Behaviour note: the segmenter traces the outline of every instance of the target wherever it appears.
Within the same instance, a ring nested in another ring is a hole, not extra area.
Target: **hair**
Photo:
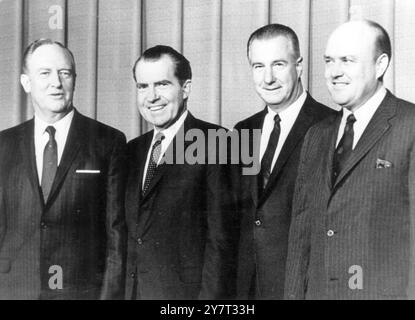
[[[174,75],[177,77],[181,85],[187,80],[192,80],[192,73],[190,63],[185,57],[170,46],[161,45],[157,45],[146,50],[144,52],[136,61],[133,68],[133,77],[135,81],[137,81],[135,73],[137,65],[141,60],[148,61],[157,61],[164,56],[170,57],[173,62],[175,69]]]
[[[22,72],[27,74],[28,70],[28,61],[30,57],[36,50],[42,46],[49,45],[56,45],[68,52],[71,59],[72,70],[74,74],[75,77],[76,75],[76,68],[74,56],[72,52],[65,46],[61,43],[57,41],[52,40],[50,39],[42,38],[32,42],[25,50],[23,55],[22,66]]]
[[[255,40],[259,40],[270,39],[282,36],[287,38],[291,43],[295,59],[299,58],[300,56],[299,40],[296,34],[290,27],[280,24],[268,24],[258,29],[251,34],[247,43],[247,56],[249,60],[249,52],[251,44]]]
[[[388,57],[390,61],[392,54],[391,43],[390,38],[387,32],[381,25],[376,22],[369,20],[364,20],[365,23],[376,32],[375,39],[375,59],[376,59],[381,55],[385,53]]]

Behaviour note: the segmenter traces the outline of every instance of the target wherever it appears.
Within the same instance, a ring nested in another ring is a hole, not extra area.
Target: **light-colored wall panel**
[[[1,110],[0,115],[0,130],[16,125],[22,121],[22,105],[24,104],[23,93],[19,83],[23,46],[21,34],[23,33],[23,0],[3,0],[0,4],[0,30],[7,30],[7,32],[0,32],[0,106]]]
[[[305,89],[308,89],[308,78],[309,74],[308,70],[309,66],[309,44],[310,4],[310,0],[294,0],[290,1],[282,0],[271,0],[271,23],[277,23],[287,25],[295,31],[299,39],[301,53],[303,57],[303,69],[302,82]]]
[[[196,1],[192,0],[184,0],[183,47],[183,53],[190,62],[192,67],[193,76],[191,97],[189,99],[189,110],[196,116],[211,122],[220,123],[221,113],[221,27],[221,0]]]
[[[268,23],[269,19],[269,4],[267,0],[240,0],[236,3],[233,1],[223,1],[222,40],[222,124],[226,127],[232,128],[237,122],[262,109],[264,105],[257,96],[254,90],[251,74],[246,55],[246,44],[251,33],[260,27]]]

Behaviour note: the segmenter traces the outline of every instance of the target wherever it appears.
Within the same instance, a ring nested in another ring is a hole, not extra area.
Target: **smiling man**
[[[248,129],[251,135],[249,142],[253,151],[253,144],[260,144],[259,154],[253,155],[260,159],[261,167],[259,175],[241,176],[238,193],[240,209],[242,216],[238,268],[238,297],[242,299],[282,299],[283,295],[286,255],[288,243],[288,233],[291,217],[292,197],[303,138],[309,127],[335,111],[317,102],[303,89],[301,78],[303,67],[297,35],[291,28],[278,24],[269,24],[255,31],[249,38],[247,46],[248,60],[251,70],[256,92],[265,104],[265,109],[238,123],[234,128],[239,131]],[[253,130],[262,130],[260,141],[253,141]]]
[[[133,74],[137,88],[137,105],[142,117],[153,125],[153,130],[133,140],[128,143],[129,169],[126,198],[126,209],[128,228],[127,290],[126,299],[223,299],[232,297],[234,288],[234,257],[236,249],[232,244],[236,238],[232,231],[236,227],[234,204],[229,191],[228,166],[219,164],[218,159],[215,164],[207,164],[208,155],[211,150],[207,146],[204,164],[191,164],[185,159],[184,163],[179,161],[175,157],[170,161],[162,162],[162,155],[168,153],[176,155],[172,150],[178,148],[184,151],[192,142],[177,138],[196,128],[208,138],[208,130],[224,129],[216,125],[196,119],[187,109],[187,102],[190,94],[192,74],[190,64],[186,58],[171,47],[159,45],[146,50],[134,65]]]
[[[117,130],[81,115],[73,106],[73,98],[76,76],[74,57],[69,49],[57,42],[47,39],[39,39],[30,44],[24,53],[21,83],[26,93],[30,96],[35,116],[30,120],[0,133],[0,212],[2,216],[0,231],[0,299],[121,299],[124,295],[126,233],[124,215],[125,159],[125,136]]]
[[[415,105],[397,98],[384,87],[383,78],[391,59],[391,42],[385,29],[373,21],[362,20],[348,22],[338,27],[329,38],[324,56],[326,82],[333,101],[342,107],[343,112],[336,117],[330,117],[310,129],[304,142],[293,204],[293,219],[290,232],[285,297],[291,299],[415,299],[415,156]]]

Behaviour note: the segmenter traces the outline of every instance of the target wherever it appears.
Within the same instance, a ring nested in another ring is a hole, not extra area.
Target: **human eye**
[[[69,70],[61,70],[59,73],[60,76],[64,78],[70,78],[72,76],[72,72]]]
[[[39,74],[41,77],[45,77],[49,76],[50,72],[49,70],[41,70],[39,73]]]
[[[252,67],[253,70],[261,70],[263,67],[263,65],[259,64],[253,64]]]
[[[333,59],[329,57],[324,57],[324,61],[326,65],[329,64],[333,63]]]
[[[165,81],[159,81],[161,82],[157,82],[156,85],[158,87],[163,88],[167,87],[170,83],[171,82]]]
[[[148,87],[146,86],[148,85],[141,83],[137,83],[136,86],[138,90],[143,90]]]

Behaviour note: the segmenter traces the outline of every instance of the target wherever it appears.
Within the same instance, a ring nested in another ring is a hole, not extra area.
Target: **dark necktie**
[[[142,194],[144,195],[146,192],[155,173],[157,167],[157,163],[160,157],[161,149],[161,143],[162,141],[165,137],[163,133],[160,132],[156,134],[155,141],[152,148],[150,157],[149,161],[143,189]]]
[[[58,159],[57,154],[57,143],[55,139],[55,135],[56,129],[52,126],[48,126],[45,131],[49,134],[49,140],[44,149],[43,158],[43,165],[41,187],[45,203],[48,199],[55,176],[56,175]]]
[[[258,183],[259,193],[261,194],[263,190],[266,186],[268,182],[271,172],[272,161],[277,147],[281,129],[280,128],[280,122],[281,120],[278,114],[274,118],[274,127],[270,135],[267,147],[261,161],[261,169],[258,178]]]
[[[335,182],[338,176],[343,169],[353,149],[353,145],[354,133],[353,125],[356,120],[355,116],[351,113],[347,118],[346,124],[345,126],[343,135],[335,151],[333,159],[333,182]]]

